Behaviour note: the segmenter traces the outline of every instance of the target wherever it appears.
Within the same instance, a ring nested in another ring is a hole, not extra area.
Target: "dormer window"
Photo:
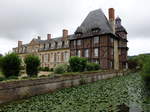
[[[59,43],[55,42],[55,48],[57,48],[58,44]]]
[[[93,27],[92,32],[96,33],[100,31],[100,28],[94,28]]]
[[[46,44],[45,43],[43,48],[45,49],[46,48]]]
[[[80,36],[84,33],[80,32],[76,32],[75,34],[76,36]]]
[[[64,41],[62,41],[62,49],[64,46]]]
[[[51,43],[49,43],[49,48],[51,48]]]

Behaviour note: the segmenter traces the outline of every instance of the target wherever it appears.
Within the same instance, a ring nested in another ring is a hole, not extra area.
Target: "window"
[[[46,48],[46,44],[44,44],[44,50]]]
[[[74,40],[74,46],[76,46],[76,40]]]
[[[114,62],[110,61],[110,68],[113,68],[113,63]]]
[[[49,43],[49,48],[51,48],[51,43]]]
[[[98,48],[95,48],[94,51],[94,56],[96,56],[97,58],[98,54]]]
[[[67,62],[69,58],[69,54],[70,53],[66,52],[64,54],[64,61]]]
[[[87,49],[85,49],[84,54],[85,57],[89,57],[89,50]]]
[[[44,57],[44,62],[48,62],[48,54],[45,54]]]
[[[55,42],[55,48],[57,48],[58,44],[59,43]]]
[[[81,45],[81,40],[77,40],[77,45]]]
[[[112,47],[111,51],[111,55],[114,55],[114,49]]]
[[[98,37],[94,37],[94,44],[99,43],[99,37],[97,36]]]
[[[80,57],[81,55],[81,54],[80,50],[77,50],[77,56]]]
[[[64,41],[62,41],[62,49],[64,46]]]
[[[114,39],[112,38],[110,38],[110,42],[113,43]]]

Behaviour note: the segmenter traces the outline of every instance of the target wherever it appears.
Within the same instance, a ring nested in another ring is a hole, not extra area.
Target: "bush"
[[[62,73],[67,72],[68,66],[67,64],[60,64],[59,66],[58,64],[54,70],[54,73],[59,74],[64,74]]]
[[[26,72],[30,77],[38,74],[38,69],[40,65],[40,60],[38,56],[30,55],[27,56],[27,58],[26,56],[24,61],[26,65]]]
[[[142,72],[145,79],[145,80],[149,80],[150,82],[150,57],[146,59],[143,65]]]
[[[87,71],[99,70],[100,69],[100,65],[95,63],[87,63],[86,68]]]
[[[128,61],[128,68],[131,70],[138,70],[139,66],[138,60],[133,58],[130,58]]]
[[[20,71],[21,61],[21,60],[18,55],[14,53],[9,53],[11,54],[6,54],[5,56],[0,59],[1,61],[0,60],[1,66],[2,73],[6,76],[4,77],[17,76],[18,76]]]
[[[146,83],[146,85],[150,90],[150,56],[148,59],[147,57],[144,63],[143,62],[142,74],[143,78]]]
[[[50,71],[53,72],[55,70],[52,68],[50,68]]]
[[[83,72],[85,70],[87,62],[87,59],[85,58],[78,57],[76,56],[72,56],[69,60],[70,68],[72,71],[73,72]]]
[[[49,67],[40,67],[39,70],[42,71],[49,71],[50,70]]]

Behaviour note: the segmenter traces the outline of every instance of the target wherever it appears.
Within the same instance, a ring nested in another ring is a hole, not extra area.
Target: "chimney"
[[[38,36],[38,39],[41,40],[41,38],[42,37]]]
[[[68,30],[67,29],[63,29],[63,38],[67,38],[68,36]]]
[[[21,47],[22,45],[22,41],[18,41],[18,47]]]
[[[47,34],[47,40],[51,40],[51,34]]]
[[[108,10],[109,14],[109,21],[114,33],[115,33],[115,12],[114,8],[109,8],[109,12]]]
[[[115,70],[119,70],[119,53],[118,44],[118,40],[116,39],[114,39],[114,68]],[[112,28],[114,35],[115,33],[115,10],[113,8],[109,8],[109,22]]]

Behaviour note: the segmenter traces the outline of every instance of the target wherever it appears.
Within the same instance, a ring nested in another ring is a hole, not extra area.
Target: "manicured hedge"
[[[5,76],[6,77],[14,76],[18,76],[20,71],[21,66],[20,68],[21,64],[21,60],[17,54],[13,53],[9,53],[5,55],[6,56],[1,57],[0,62],[0,64],[2,72]]]
[[[81,72],[85,71],[87,62],[87,59],[81,57],[73,56],[69,59],[70,70],[71,68],[72,72]]]
[[[26,65],[26,72],[29,76],[33,76],[38,74],[38,72],[40,64],[40,60],[38,56],[31,55],[27,55],[29,56],[26,56],[24,61]]]

